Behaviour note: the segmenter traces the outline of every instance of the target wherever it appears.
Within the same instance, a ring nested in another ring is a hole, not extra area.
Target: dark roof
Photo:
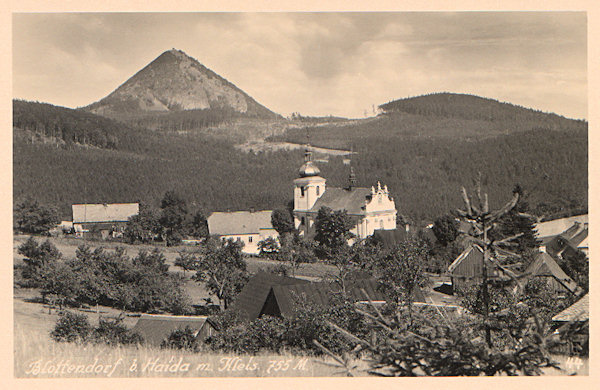
[[[580,321],[584,321],[589,320],[589,293],[588,293],[575,303],[559,313],[552,318],[553,321],[562,322]]]
[[[215,212],[210,215],[207,220],[208,227],[210,235],[224,235],[245,234],[258,233],[263,229],[273,229],[271,221],[272,210],[265,210],[263,211],[255,211]]]
[[[377,242],[381,242],[386,249],[392,248],[396,245],[409,239],[410,235],[405,229],[401,228],[401,229],[388,230],[384,230],[378,229],[374,231],[373,236],[373,240]]]
[[[340,295],[340,288],[333,282],[310,282],[305,280],[280,276],[261,272],[252,277],[238,296],[232,307],[233,310],[237,310],[241,317],[247,320],[253,320],[261,315],[268,299],[276,301],[278,313],[285,317],[293,317],[298,303],[305,302],[314,305],[325,307],[330,305],[335,296]],[[366,275],[357,274],[356,278],[348,283],[346,287],[346,295],[349,300],[355,302],[372,300],[373,301],[385,301],[386,297],[383,291],[379,289],[377,281],[372,278],[361,278]],[[415,297],[415,302],[426,303],[422,290],[417,290]]]
[[[328,187],[324,193],[315,203],[311,209],[311,211],[316,212],[322,207],[327,207],[333,210],[346,210],[348,214],[353,214],[355,215],[362,214],[365,203],[371,196],[371,189],[367,188],[361,188],[345,189],[333,187]]]
[[[209,319],[203,316],[179,316],[142,314],[135,325],[132,330],[140,334],[146,343],[157,346],[175,330],[189,327],[197,333],[208,322],[209,326],[213,326]]]
[[[250,320],[256,318],[260,315],[263,306],[270,291],[273,286],[300,284],[306,284],[311,282],[306,280],[295,278],[282,276],[261,271],[252,276],[238,295],[232,305],[232,309],[238,312],[241,317]]]
[[[568,290],[573,293],[577,292],[578,287],[576,282],[571,279],[559,266],[552,256],[546,253],[538,253],[533,261],[524,273],[529,277],[542,276],[553,277]]]

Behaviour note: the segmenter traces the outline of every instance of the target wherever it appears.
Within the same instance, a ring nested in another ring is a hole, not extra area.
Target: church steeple
[[[317,176],[321,173],[317,166],[313,164],[312,157],[312,153],[310,143],[310,137],[307,131],[307,142],[305,151],[304,156],[304,163],[299,170],[300,177],[304,177]]]
[[[349,186],[348,188],[351,192],[351,190],[356,187],[356,176],[354,170],[352,166],[350,166],[349,182]]]

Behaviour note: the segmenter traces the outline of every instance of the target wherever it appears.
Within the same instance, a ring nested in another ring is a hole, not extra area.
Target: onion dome
[[[318,167],[313,164],[312,157],[312,153],[309,148],[309,146],[307,146],[307,148],[305,152],[305,163],[300,167],[299,172],[300,177],[304,177],[317,176],[321,173]]]

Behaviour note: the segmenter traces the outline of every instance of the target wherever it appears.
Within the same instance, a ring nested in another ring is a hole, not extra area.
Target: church
[[[356,178],[351,167],[348,188],[327,187],[325,178],[321,177],[319,168],[312,162],[312,153],[309,146],[307,146],[304,163],[299,170],[299,177],[294,180],[294,221],[296,229],[304,236],[312,236],[315,232],[315,219],[320,208],[327,207],[335,211],[340,210],[345,210],[355,223],[354,227],[350,230],[359,240],[372,236],[375,230],[396,230],[396,217],[397,213],[394,200],[390,195],[387,186],[383,186],[378,182],[376,187],[366,188],[356,187]]]

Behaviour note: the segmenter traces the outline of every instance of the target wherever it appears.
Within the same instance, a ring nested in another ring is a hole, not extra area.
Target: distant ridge
[[[82,108],[83,110],[104,116],[120,119],[129,119],[139,117],[145,114],[160,114],[190,111],[210,111],[215,110],[221,113],[261,118],[273,118],[279,116],[258,103],[250,96],[230,82],[204,66],[196,60],[180,50],[173,49],[163,53],[107,96],[99,101]]]
[[[560,120],[569,121],[574,120],[552,113],[548,113],[537,110],[499,101],[494,99],[482,97],[475,95],[443,92],[393,100],[378,107],[385,113],[405,113],[421,115],[434,115],[444,117],[451,117],[474,120],[496,121],[521,120],[529,121],[533,120],[554,121]]]

